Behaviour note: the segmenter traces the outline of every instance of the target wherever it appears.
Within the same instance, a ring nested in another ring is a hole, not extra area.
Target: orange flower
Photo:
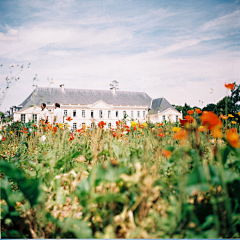
[[[47,124],[49,125],[47,126],[50,131],[52,129],[52,125],[51,124]]]
[[[222,119],[227,120],[229,117],[222,114],[220,115]]]
[[[236,129],[230,129],[226,131],[226,138],[230,146],[232,146],[234,148],[239,148],[239,137],[236,131]]]
[[[204,126],[199,126],[198,129],[199,132],[204,132],[205,129]]]
[[[103,121],[100,121],[98,124],[98,126],[101,130],[104,126],[105,125],[107,124]]]
[[[200,114],[202,111],[200,109],[196,108],[195,111],[196,113]]]
[[[228,83],[230,84],[225,84],[225,87],[231,90],[233,90],[233,89],[235,85],[234,83]]]
[[[116,125],[119,126],[120,126],[121,122],[119,119],[117,122],[116,120]]]
[[[57,127],[55,126],[52,128],[53,132],[57,132]]]
[[[187,113],[189,114],[193,114],[194,112],[194,110],[188,110]]]
[[[176,132],[173,137],[175,140],[180,140],[181,145],[185,144],[186,139],[187,141],[188,135],[188,134],[186,130],[181,130],[180,132]]]
[[[187,122],[192,123],[196,120],[191,116],[190,115],[186,115],[185,118],[187,121]]]
[[[217,115],[212,112],[208,111],[204,111],[202,114],[201,118],[202,124],[202,125],[206,127],[210,130],[216,130],[216,128],[221,128],[222,126],[222,122],[218,117]]]
[[[164,123],[161,123],[156,125],[159,126],[159,127],[164,125],[162,124]]]
[[[162,152],[163,156],[168,157],[170,157],[172,153],[172,152],[167,150],[163,150]]]
[[[74,120],[70,117],[67,117],[66,120],[67,121],[71,121]]]
[[[156,134],[160,137],[164,137],[166,135],[163,133],[161,134]]]

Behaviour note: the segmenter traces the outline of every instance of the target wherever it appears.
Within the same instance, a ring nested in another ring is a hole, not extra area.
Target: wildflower
[[[238,148],[239,146],[239,137],[237,133],[236,129],[230,129],[226,131],[226,138],[230,146],[232,146],[234,148]]]
[[[52,129],[53,132],[57,132],[57,127],[55,125]]]
[[[193,123],[195,120],[192,116],[188,115],[186,115],[185,118],[186,119],[188,123]]]
[[[138,124],[134,121],[132,121],[131,124],[132,127],[136,127]]]
[[[163,123],[159,123],[161,124],[157,124],[158,127],[163,126]]]
[[[10,134],[13,134],[13,131],[10,131]]]
[[[146,128],[148,127],[148,124],[146,123],[141,124]]]
[[[225,120],[227,120],[229,117],[222,114],[221,113],[220,117]]]
[[[231,121],[232,124],[237,124],[237,122],[235,121]]]
[[[234,116],[232,114],[228,114],[228,116],[233,118]]]
[[[121,122],[119,119],[117,122],[116,120],[116,125],[119,126],[120,126]]]
[[[178,127],[177,127],[173,127],[172,131],[177,132],[178,132],[182,129]]]
[[[170,157],[172,153],[172,152],[167,150],[163,150],[162,152],[163,156],[168,157]]]
[[[218,117],[217,115],[212,112],[208,111],[204,111],[201,117],[201,119],[203,126],[207,127],[209,130],[213,130],[216,126],[217,127],[221,128],[222,126],[222,122]]]
[[[235,85],[234,83],[228,83],[230,84],[225,84],[225,87],[231,90],[233,90],[233,89]]]
[[[37,125],[34,124],[33,127],[37,128]]]
[[[204,132],[205,127],[203,126],[199,126],[198,129],[199,132]]]
[[[182,130],[178,132],[175,132],[174,136],[172,137],[176,140],[180,140],[182,145],[184,144],[186,139],[187,139],[188,135],[186,130]]]
[[[188,124],[188,122],[185,118],[184,120],[180,119],[179,118],[181,126],[184,127],[187,122]]]
[[[25,132],[26,130],[28,129],[24,127]]]
[[[195,111],[196,113],[200,114],[202,111],[198,108],[196,108]]]
[[[240,115],[240,110],[238,113],[239,117]]]
[[[140,137],[138,134],[137,138],[139,139]]]
[[[189,114],[193,114],[194,112],[194,110],[188,110],[187,113]]]
[[[44,135],[42,135],[40,139],[41,142],[44,142],[46,140],[46,136]]]
[[[74,139],[74,135],[73,132],[70,136],[70,139],[68,140],[72,141]]]
[[[70,116],[66,118],[66,121],[72,121],[73,120]]]
[[[156,134],[160,137],[164,137],[166,135],[162,133],[163,134]]]
[[[136,131],[136,126],[134,126],[133,129],[133,131]]]
[[[107,124],[103,121],[100,121],[98,124],[98,126],[101,130],[104,126],[105,125]]]

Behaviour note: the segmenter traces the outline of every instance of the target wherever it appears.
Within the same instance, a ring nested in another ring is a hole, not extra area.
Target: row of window
[[[76,130],[77,128],[77,123],[73,123],[73,130]],[[93,123],[91,123],[91,128],[94,128],[94,126],[97,126]],[[111,123],[108,123],[108,128],[111,128],[112,124],[111,126]],[[85,123],[82,123],[82,124],[83,129],[86,125]]]
[[[99,110],[99,118],[103,118],[103,111],[101,110]],[[84,119],[86,115],[86,111],[84,110],[82,110],[82,116]],[[73,110],[73,117],[76,117],[77,115],[76,110]],[[91,118],[94,118],[94,110],[91,110]],[[68,115],[67,110],[64,110],[64,116],[67,117]],[[111,118],[111,111],[108,111],[108,118]],[[131,118],[134,118],[134,111],[131,111]],[[119,111],[116,111],[115,114],[116,117],[120,116],[119,115]],[[140,117],[140,111],[137,111],[137,117]],[[123,111],[123,116],[126,116],[127,115],[126,111]],[[143,119],[145,116],[145,111],[143,111]]]
[[[35,121],[33,122],[37,122],[37,114],[32,114],[32,119]],[[25,114],[21,114],[21,121],[25,123]],[[99,118],[102,118],[102,110],[100,110],[99,113]],[[108,118],[111,118],[111,111],[108,111]],[[84,114],[81,115],[84,117],[85,117],[85,111],[86,110],[82,110],[82,114],[84,112]],[[91,111],[91,118],[95,117],[94,116],[93,111]],[[66,116],[67,116],[67,111],[68,110],[64,110],[64,115]],[[166,119],[164,114],[162,117],[164,122]],[[138,117],[140,117],[140,111],[137,111]],[[133,111],[131,111],[131,116],[133,119]],[[118,111],[116,111],[116,117],[118,117]],[[143,117],[145,117],[145,111],[143,111]],[[176,122],[178,122],[178,116],[176,116]],[[124,116],[126,115],[126,111],[123,111]],[[74,115],[73,113],[73,117],[77,117],[76,116],[76,115],[74,116]],[[65,111],[66,111],[66,115],[65,115]]]

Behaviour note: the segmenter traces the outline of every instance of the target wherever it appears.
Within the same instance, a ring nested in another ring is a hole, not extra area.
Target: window
[[[85,128],[85,123],[82,123],[82,128]]]
[[[111,123],[108,123],[108,127],[110,130],[111,126]]]
[[[131,118],[135,117],[134,116],[134,112],[132,110],[131,112]]]
[[[77,128],[77,123],[73,123],[73,130],[76,130]]]
[[[125,117],[126,113],[126,111],[123,111],[123,117]]]
[[[102,118],[102,110],[99,110],[99,118]]]
[[[36,124],[37,122],[37,114],[32,114],[32,119]]]
[[[111,118],[111,111],[108,111],[108,118]]]
[[[116,117],[118,117],[118,111],[116,111]]]
[[[64,110],[64,117],[67,117],[67,110]]]
[[[165,115],[163,115],[163,121],[165,121]]]
[[[85,118],[85,110],[82,110],[82,117]]]
[[[91,123],[91,129],[95,128],[94,127],[94,123]]]
[[[73,117],[76,117],[76,110],[73,110]]]
[[[140,111],[137,111],[137,117],[140,117]]]
[[[176,115],[176,122],[178,122],[178,115]]]
[[[145,118],[145,111],[143,111],[143,118]]]
[[[94,116],[94,112],[95,111],[91,110],[91,118],[95,117]]]
[[[25,123],[25,114],[21,114],[21,121]]]

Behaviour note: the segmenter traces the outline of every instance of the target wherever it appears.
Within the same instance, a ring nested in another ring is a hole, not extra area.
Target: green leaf
[[[32,206],[36,204],[45,202],[45,194],[41,187],[41,183],[39,179],[35,179],[35,178],[30,179],[25,176],[25,172],[17,168],[14,164],[1,160],[0,163],[1,167],[1,171],[7,176],[13,179],[17,182],[19,190],[24,194],[31,204]],[[21,195],[16,196],[15,194],[15,198],[20,196]]]

